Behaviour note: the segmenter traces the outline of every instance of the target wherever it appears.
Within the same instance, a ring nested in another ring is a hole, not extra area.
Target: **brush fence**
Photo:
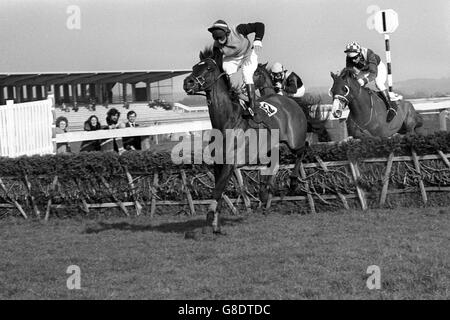
[[[57,176],[42,176],[0,177],[0,217],[19,214],[24,218],[41,218],[46,220],[63,209],[69,209],[70,214],[89,213],[95,209],[118,207],[125,216],[147,214],[153,216],[158,210],[162,212],[169,206],[181,206],[189,214],[195,215],[198,207],[210,204],[214,185],[214,177],[208,170],[192,172],[188,169],[168,172],[163,170],[142,174],[124,169],[125,174],[111,176],[107,179],[100,175],[65,180]],[[323,162],[318,156],[315,163],[305,163],[301,166],[298,188],[292,192],[289,188],[290,175],[294,165],[282,165],[273,179],[274,187],[267,206],[280,201],[296,201],[300,209],[315,213],[324,206],[329,210],[340,208],[350,209],[352,203],[364,210],[373,207],[381,207],[385,205],[389,194],[413,193],[415,198],[420,197],[424,205],[428,202],[428,195],[433,192],[450,192],[450,155],[439,152],[434,155],[418,156],[413,149],[410,156],[395,156],[391,154],[386,158],[375,158],[362,160],[358,162],[344,161]],[[261,205],[258,198],[261,178],[259,166],[250,166],[236,169],[223,197],[225,206],[234,214]]]

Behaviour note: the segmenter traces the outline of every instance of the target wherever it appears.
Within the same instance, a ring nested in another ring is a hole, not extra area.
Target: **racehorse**
[[[384,101],[377,93],[367,88],[361,87],[357,81],[357,77],[355,71],[350,68],[344,68],[339,75],[330,73],[334,81],[329,93],[333,100],[333,116],[340,118],[344,109],[348,106],[350,111],[347,122],[348,133],[355,138],[359,138],[363,136],[368,136],[389,137],[397,133],[420,133],[416,130],[424,124],[421,115],[416,112],[411,102],[402,100],[398,107],[397,114],[391,122],[386,122],[387,109]]]
[[[231,84],[222,67],[222,54],[217,54],[210,48],[206,48],[200,55],[200,62],[193,66],[191,74],[184,79],[183,87],[187,94],[197,94],[205,91],[212,128],[220,131],[224,141],[226,137],[225,131],[229,129],[245,131],[249,129],[266,128],[271,135],[271,130],[278,130],[279,142],[285,143],[296,156],[296,161],[291,180],[298,181],[299,169],[306,147],[306,119],[301,109],[292,100],[292,104],[276,94],[272,94],[259,99],[258,102],[269,107],[272,113],[265,114],[261,107],[256,107],[254,117],[248,117],[237,96],[231,92]],[[222,234],[219,219],[219,210],[224,190],[237,164],[221,163],[214,163],[215,186],[213,192],[214,201],[209,207],[206,219],[206,227],[202,229],[205,234],[211,231],[215,234]],[[261,192],[260,197],[267,198],[267,192]],[[264,120],[258,122],[255,118]]]
[[[266,69],[268,63],[264,63],[266,64],[258,64],[258,66],[254,73],[253,77],[254,85],[255,83],[255,88],[259,90],[259,91],[262,97],[263,96],[271,94],[275,94],[276,92],[272,83],[272,82],[269,71]]]

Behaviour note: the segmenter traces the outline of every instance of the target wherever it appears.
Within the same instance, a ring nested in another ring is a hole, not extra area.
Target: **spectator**
[[[127,150],[140,150],[141,148],[141,138],[138,136],[134,137],[123,138],[124,148]],[[137,127],[140,125],[136,123],[136,119],[137,115],[135,111],[129,111],[127,114],[127,120],[129,120],[125,123],[125,127]]]
[[[117,109],[113,108],[112,107],[109,111],[108,109],[106,120],[107,124],[107,128],[105,129],[114,129],[125,128],[125,124],[120,122],[119,121],[120,117],[120,113]],[[108,139],[104,142],[102,144],[102,149],[108,151],[113,150],[119,152],[119,154],[126,150],[124,149],[123,145],[123,142],[121,137],[117,137],[119,138],[114,138]]]
[[[109,129],[124,128],[125,126],[124,124],[119,122],[120,114],[120,113],[117,109],[113,108],[111,108],[107,113],[106,122]]]
[[[84,123],[84,130],[87,131],[94,131],[102,129],[101,125],[96,115],[91,115]],[[102,140],[91,140],[89,141],[83,141],[81,145],[80,151],[100,151],[101,149]]]
[[[68,132],[68,121],[66,117],[61,116],[56,119],[56,134],[60,134]],[[71,152],[70,145],[69,143],[58,143],[57,146],[57,153]]]

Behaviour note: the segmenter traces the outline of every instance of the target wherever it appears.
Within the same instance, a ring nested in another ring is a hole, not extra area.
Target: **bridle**
[[[226,72],[222,72],[215,78],[213,82],[206,87],[203,86],[206,82],[205,78],[202,76],[195,77],[195,76],[191,74],[191,76],[200,87],[198,91],[203,91],[205,92],[209,90],[222,76],[226,75]],[[205,63],[205,60],[209,60],[213,62],[216,67],[218,68],[218,66],[215,60],[211,58],[207,58],[193,66],[193,69],[197,66]],[[190,94],[193,95],[197,95],[206,96],[206,94],[198,93],[199,92],[194,92]]]
[[[344,102],[345,104],[344,109],[349,103],[349,101],[347,97],[348,96],[350,92],[350,88],[346,85],[343,87],[346,89],[346,93],[343,95],[339,95],[337,94],[333,95],[331,91],[331,87],[329,90],[329,96],[333,98],[334,99],[339,99],[339,100]],[[368,121],[364,124],[361,126],[365,126],[370,123],[373,117],[374,108],[373,107],[373,100],[371,95],[370,97],[371,102],[370,105],[370,116]],[[365,129],[364,129],[359,125],[351,118],[350,118],[352,121],[358,128],[364,132]],[[359,90],[358,95],[359,96],[361,92],[361,86],[359,86]]]
[[[347,98],[350,92],[350,88],[346,85],[343,87],[345,88],[347,92],[343,95],[335,94],[334,96],[332,93],[331,88],[330,88],[328,93],[330,97],[332,97],[334,99],[339,99],[341,101],[345,102],[346,106],[349,102],[349,100]]]

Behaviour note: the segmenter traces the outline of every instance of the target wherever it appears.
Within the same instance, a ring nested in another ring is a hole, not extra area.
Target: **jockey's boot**
[[[255,89],[255,85],[253,84],[246,84],[246,86],[249,102],[249,106],[248,110],[251,115],[254,116],[254,111],[256,99]]]
[[[395,101],[391,101],[389,95],[388,90],[383,90],[385,91],[382,91],[384,99],[387,105],[389,105],[389,109],[388,109],[386,121],[389,122],[394,118],[397,113],[397,109],[398,107],[396,102]]]

